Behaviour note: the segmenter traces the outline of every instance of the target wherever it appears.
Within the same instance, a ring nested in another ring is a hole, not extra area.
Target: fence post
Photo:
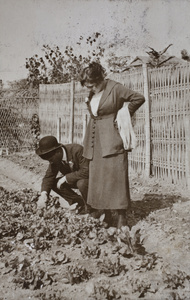
[[[69,137],[69,142],[72,143],[73,143],[74,133],[74,99],[75,83],[73,79],[71,80],[70,89],[70,116]]]
[[[145,152],[146,150],[145,159],[145,176],[148,177],[151,175],[151,133],[150,114],[150,99],[149,92],[148,75],[148,71],[147,64],[143,63],[143,70],[144,86],[145,108],[145,129],[146,143]]]
[[[61,140],[61,118],[58,118],[57,121],[57,139],[59,143]]]
[[[186,149],[186,171],[187,185],[189,192],[190,190],[190,116],[186,116],[185,119],[185,133]]]

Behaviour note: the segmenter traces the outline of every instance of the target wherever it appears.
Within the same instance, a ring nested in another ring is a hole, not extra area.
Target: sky
[[[43,44],[47,44],[51,46],[58,46],[64,50],[67,45],[76,46],[80,36],[86,37],[90,36],[95,32],[100,32],[102,35],[102,41],[104,45],[113,44],[113,50],[116,55],[124,55],[134,57],[140,55],[147,55],[145,51],[149,51],[149,46],[157,50],[162,50],[171,43],[173,44],[167,51],[168,54],[181,57],[181,50],[186,49],[190,54],[190,0],[0,0],[0,78],[5,83],[8,81],[18,80],[27,77],[27,70],[25,66],[26,59],[36,54],[42,55],[42,50]],[[79,51],[85,51],[84,48]]]

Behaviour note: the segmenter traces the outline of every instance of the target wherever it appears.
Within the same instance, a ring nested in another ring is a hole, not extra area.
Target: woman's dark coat
[[[110,155],[122,153],[124,152],[123,143],[116,126],[115,121],[116,116],[119,109],[123,106],[124,102],[129,102],[128,107],[131,117],[135,112],[145,101],[144,96],[127,88],[121,84],[112,80],[107,80],[107,84],[102,96],[100,102],[98,110],[98,117],[92,117],[89,122],[86,132],[84,142],[84,156],[88,159],[93,159],[93,151],[94,139],[95,127],[99,133],[101,150],[102,152],[102,158]],[[90,105],[88,105],[89,109],[90,111]]]

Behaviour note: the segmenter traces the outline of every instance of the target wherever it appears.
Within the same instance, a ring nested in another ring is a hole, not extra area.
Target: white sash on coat
[[[116,119],[118,127],[119,132],[121,137],[123,141],[124,149],[127,150],[131,150],[137,147],[137,139],[134,132],[131,121],[131,117],[128,108],[128,103],[124,103],[123,107],[118,111]]]

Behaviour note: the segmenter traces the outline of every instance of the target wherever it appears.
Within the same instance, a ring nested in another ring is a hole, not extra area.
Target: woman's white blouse
[[[103,91],[102,91],[98,93],[93,95],[93,96],[90,103],[91,107],[92,114],[95,116],[97,116],[97,113],[101,97],[102,97]]]

